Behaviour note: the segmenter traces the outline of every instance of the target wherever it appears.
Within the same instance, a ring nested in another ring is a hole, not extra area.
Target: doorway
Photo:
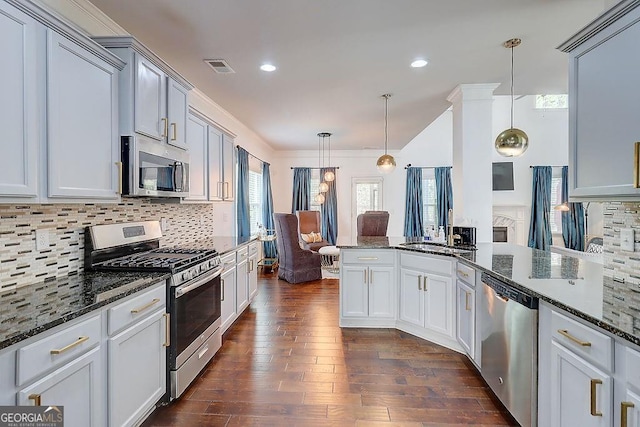
[[[357,216],[360,214],[370,210],[383,210],[382,200],[383,200],[383,177],[354,177],[352,180],[352,210],[351,221],[352,239],[357,238]]]

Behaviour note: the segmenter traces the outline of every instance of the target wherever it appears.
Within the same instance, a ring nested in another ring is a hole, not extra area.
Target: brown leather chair
[[[302,249],[299,244],[298,225],[298,220],[295,215],[283,213],[274,213],[273,215],[277,237],[276,241],[279,261],[278,277],[290,283],[299,283],[308,281],[317,280],[322,278],[321,265],[321,255],[313,251]]]
[[[296,215],[298,219],[299,240],[302,247],[317,252],[321,247],[330,245],[323,237],[322,240],[318,242],[305,242],[300,234],[321,233],[321,228],[320,211],[296,211]]]
[[[386,211],[367,211],[364,213],[357,216],[357,236],[386,236],[389,218],[389,213]]]

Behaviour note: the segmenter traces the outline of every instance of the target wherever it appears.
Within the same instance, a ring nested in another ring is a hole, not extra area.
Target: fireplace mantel
[[[528,209],[528,206],[522,205],[493,205],[493,227],[507,227],[507,239],[508,243],[522,245],[526,245],[526,237],[525,222]]]

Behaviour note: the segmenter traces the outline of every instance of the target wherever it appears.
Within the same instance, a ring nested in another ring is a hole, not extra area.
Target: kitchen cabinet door
[[[38,194],[38,181],[39,105],[44,104],[44,88],[38,79],[38,70],[43,68],[37,66],[37,60],[45,49],[45,28],[34,19],[4,2],[0,2],[0,55],[3,59],[2,74],[0,81],[0,91],[2,98],[0,105],[0,127],[3,131],[0,161],[0,196],[22,198],[26,200],[36,198]]]
[[[612,19],[607,13],[590,25],[589,31],[582,31],[564,45],[563,50],[570,53],[569,68],[569,150],[570,196],[574,200],[604,199],[609,200],[640,199],[640,189],[634,187],[634,174],[639,159],[634,159],[634,145],[640,138],[640,123],[637,112],[637,101],[640,96],[640,75],[636,72],[640,66],[640,53],[637,48],[637,42],[640,37],[640,8],[636,7]],[[584,34],[591,34],[585,41]]]
[[[224,189],[223,176],[223,163],[222,159],[223,145],[223,134],[219,130],[212,126],[208,126],[208,144],[209,149],[208,156],[208,162],[209,170],[208,172],[210,200],[223,200]]]
[[[168,324],[164,310],[159,310],[108,340],[108,358],[109,362],[108,375],[108,390],[109,425],[113,426],[136,425],[146,413],[152,410],[157,402],[167,392],[166,376],[167,372],[166,355],[166,341]]]
[[[140,55],[135,53],[136,69],[135,67],[134,98],[134,121],[135,131],[146,135],[163,142],[166,138],[169,130],[169,125],[166,114],[167,96],[167,78],[164,72],[158,67]]]
[[[169,127],[166,141],[170,144],[183,149],[187,149],[187,144],[186,137],[187,131],[188,99],[189,91],[183,86],[173,79],[168,77],[167,80],[167,107]]]
[[[619,425],[622,427],[640,427],[640,396],[627,388],[624,398],[619,407],[621,420]]]
[[[64,406],[64,417],[65,425],[72,426],[105,426],[105,422],[103,389],[104,391],[102,353],[99,346],[68,363],[31,385],[19,391],[17,397],[17,405],[24,406],[32,406],[38,398],[41,406]],[[131,376],[132,381],[137,377]]]
[[[189,152],[190,159],[189,168],[189,195],[184,201],[206,201],[209,199],[208,176],[208,126],[204,121],[192,114],[188,115],[187,136],[187,148]]]
[[[233,201],[235,197],[235,154],[234,139],[226,134],[223,135],[222,154],[223,168],[222,166],[223,176],[222,178],[223,186],[222,192],[224,200]]]
[[[248,269],[248,283],[249,301],[252,301],[256,294],[257,294],[258,286],[257,271],[258,253],[253,253],[255,254],[250,255],[248,262],[249,262]]]
[[[104,61],[63,36],[48,29],[47,90],[47,109],[48,197],[53,198],[85,198],[105,200],[119,200],[118,179],[119,144],[117,107],[118,103],[118,70]]]
[[[561,345],[554,341],[551,345],[551,402],[550,409],[551,427],[577,426],[584,427],[600,427],[611,426],[613,420],[612,401],[612,381],[611,376],[602,371]]]
[[[236,287],[236,271],[235,260],[232,262],[224,262],[223,259],[224,271],[221,276],[221,299],[222,297],[221,306],[221,329],[223,334],[235,320],[237,316],[235,295]]]
[[[236,269],[236,311],[239,316],[249,304],[249,285],[248,281],[249,277],[249,265],[246,252],[246,247],[242,250],[238,251],[239,260],[244,254],[243,260],[238,262]]]
[[[340,281],[341,291],[341,316],[346,318],[351,317],[367,317],[369,312],[368,307],[368,291],[367,287],[368,279],[368,267],[364,266],[346,265],[341,266],[341,277]]]
[[[460,280],[457,280],[457,338],[459,343],[471,359],[475,359],[475,290]]]
[[[423,291],[424,273],[414,270],[406,268],[402,268],[400,272],[400,308],[399,319],[420,327],[424,327],[424,312]]]
[[[394,267],[375,266],[369,267],[368,280],[369,280],[368,287],[368,316],[376,318],[387,318],[391,319],[395,318],[395,313],[396,289],[393,278],[395,271]]]
[[[453,296],[454,294],[454,287],[452,278],[429,273],[425,277],[423,284],[423,292],[425,300],[424,304],[425,314],[424,313],[425,328],[445,335],[451,337],[455,337],[453,326],[455,305]]]

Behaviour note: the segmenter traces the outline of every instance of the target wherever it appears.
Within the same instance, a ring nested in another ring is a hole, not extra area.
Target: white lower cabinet
[[[247,277],[248,285],[248,293],[249,301],[252,301],[256,294],[258,289],[257,270],[258,255],[257,253],[250,256],[248,262],[248,279]]]
[[[34,383],[19,390],[17,394],[17,405],[24,406],[40,405],[45,406],[51,405],[64,406],[64,422],[66,426],[104,426],[104,403],[103,364],[101,348],[99,346],[72,360]]]
[[[108,394],[109,426],[128,426],[133,425],[154,408],[156,403],[166,393],[166,348],[167,326],[165,309],[156,311],[108,340],[108,358],[109,362],[108,373],[109,390]]]
[[[471,359],[475,360],[475,290],[461,280],[457,280],[457,335],[457,340]]]
[[[243,248],[237,252],[237,256],[238,262],[236,268],[236,310],[239,315],[249,304],[249,285],[248,281],[249,277],[249,265],[247,253],[247,249]]]
[[[222,256],[221,261],[223,268],[223,272],[221,276],[221,330],[223,334],[234,321],[237,317],[236,304],[236,253],[234,252]]]
[[[340,283],[340,326],[357,326],[351,322],[367,321],[363,326],[390,326],[395,322],[396,310],[397,292],[395,274],[395,253],[391,251],[350,250],[341,252]]]
[[[620,421],[619,425],[623,427],[640,427],[640,394],[627,389],[625,394],[620,404]]]

